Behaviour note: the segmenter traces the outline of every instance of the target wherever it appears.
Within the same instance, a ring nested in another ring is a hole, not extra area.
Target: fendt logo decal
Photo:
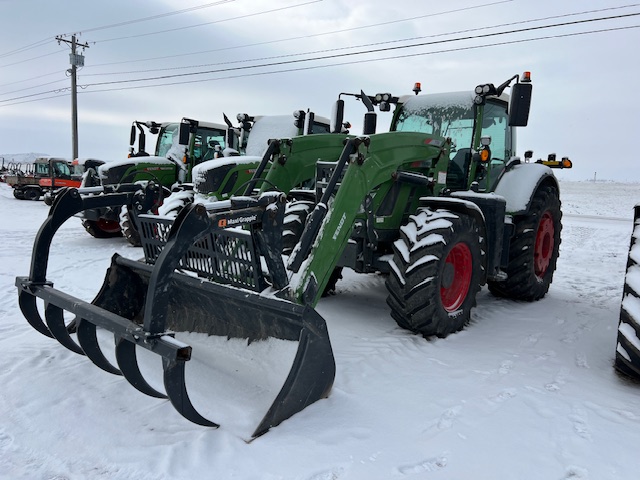
[[[218,227],[223,228],[255,222],[257,219],[257,215],[253,214],[255,215],[246,216],[235,218],[223,218],[218,220]]]
[[[343,213],[338,225],[332,238],[335,241],[337,238],[343,226],[346,219],[346,213]]]

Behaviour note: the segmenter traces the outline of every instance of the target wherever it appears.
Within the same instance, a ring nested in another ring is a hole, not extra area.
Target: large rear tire
[[[639,263],[640,244],[638,240],[640,236],[640,211],[637,205],[634,230],[631,239],[625,278],[618,330],[615,363],[615,367],[619,372],[636,379],[640,380],[640,282],[637,278],[640,271]]]
[[[400,231],[400,237],[394,244],[394,256],[390,263],[391,272],[385,283],[388,291],[387,303],[391,309],[391,314],[399,326],[422,335],[443,337],[460,330],[470,321],[471,308],[475,306],[476,297],[481,285],[484,250],[484,239],[474,218],[444,210],[421,208]]]
[[[541,187],[535,192],[528,213],[514,217],[515,233],[510,242],[509,251],[509,261],[506,270],[507,278],[503,281],[489,281],[488,285],[490,292],[497,296],[526,301],[536,301],[545,296],[551,283],[559,255],[559,248],[561,241],[561,205],[558,189],[553,186],[547,185]]]
[[[83,220],[82,224],[86,231],[95,238],[113,238],[122,236],[122,234],[119,223],[114,221],[102,220],[95,221],[91,220]]]

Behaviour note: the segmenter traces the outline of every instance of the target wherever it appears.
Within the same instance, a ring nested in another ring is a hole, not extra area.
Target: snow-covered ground
[[[18,309],[15,276],[28,274],[33,237],[49,210],[43,203],[15,200],[6,184],[0,184],[0,314],[0,478],[61,480],[90,479],[297,479],[301,480],[394,479],[584,479],[599,480],[640,478],[640,386],[619,377],[612,368],[625,265],[632,225],[632,206],[640,200],[640,184],[565,182],[561,184],[564,218],[560,261],[548,296],[532,304],[495,298],[483,288],[469,326],[456,335],[429,341],[399,329],[388,314],[383,277],[348,274],[338,285],[338,295],[321,300],[317,309],[327,322],[337,364],[336,380],[330,398],[319,401],[249,444],[224,423],[217,431],[184,421],[168,402],[144,396],[119,377],[102,372],[89,361],[30,328]],[[88,301],[97,292],[113,252],[135,259],[142,254],[123,239],[97,240],[86,234],[75,217],[62,227],[53,244],[48,277],[59,288]],[[234,400],[209,406],[213,412],[235,407]],[[225,384],[212,387],[224,392]],[[242,408],[232,415],[243,416]]]

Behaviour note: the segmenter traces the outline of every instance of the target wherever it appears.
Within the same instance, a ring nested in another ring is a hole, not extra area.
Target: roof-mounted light
[[[417,96],[421,91],[421,84],[420,82],[416,82],[417,83],[414,83],[413,91]]]
[[[526,83],[530,83],[531,81],[531,72],[529,71],[524,71],[522,75],[521,82]]]

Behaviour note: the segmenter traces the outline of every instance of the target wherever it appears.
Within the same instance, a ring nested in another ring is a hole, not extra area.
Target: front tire
[[[485,249],[483,236],[475,219],[465,215],[459,215],[450,211],[421,208],[400,231],[400,237],[394,244],[394,257],[390,263],[391,273],[385,282],[389,293],[387,303],[391,309],[391,314],[399,326],[427,337],[432,336],[444,337],[461,329],[470,321],[470,314],[482,282]]]
[[[307,200],[295,200],[286,204],[285,217],[283,221],[283,249],[282,253],[290,256],[293,250],[300,240],[302,234],[308,217],[315,206],[315,202]],[[322,293],[322,297],[333,295],[336,293],[336,284],[342,277],[342,267],[335,267]]]
[[[123,235],[132,246],[137,247],[141,247],[141,238],[140,233],[131,219],[126,205],[122,205],[120,213],[120,228]]]
[[[122,236],[122,234],[119,223],[114,221],[102,220],[95,221],[91,220],[83,220],[82,225],[89,234],[95,238],[113,238]]]
[[[188,205],[194,203],[195,199],[195,190],[180,190],[173,192],[164,199],[163,204],[158,207],[158,214],[164,217],[172,218],[176,218],[179,213]]]
[[[24,199],[28,200],[37,201],[40,199],[42,193],[39,188],[28,188],[24,190]]]
[[[285,210],[285,216],[283,222],[283,254],[290,255],[300,239],[306,223],[307,218],[315,206],[314,202],[306,200],[298,200],[287,203]]]
[[[545,296],[551,283],[559,255],[560,235],[562,227],[561,220],[562,215],[558,189],[550,185],[539,187],[534,195],[528,212],[514,218],[515,232],[510,242],[509,251],[509,261],[506,270],[507,278],[503,281],[489,281],[488,286],[491,293],[497,296],[526,301],[536,301]]]

